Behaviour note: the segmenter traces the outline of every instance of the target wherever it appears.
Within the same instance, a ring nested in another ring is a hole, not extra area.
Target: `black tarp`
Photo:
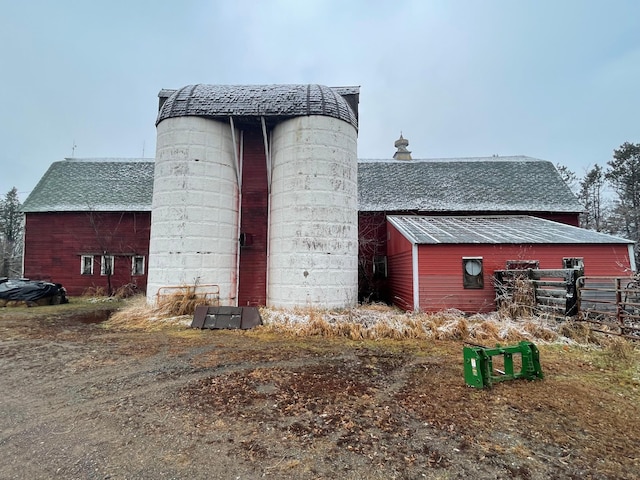
[[[60,300],[54,303],[65,303],[67,300],[65,291],[61,284],[39,281],[33,281],[25,279],[12,279],[0,278],[0,299],[11,301],[21,301],[32,302],[44,298],[56,298]]]

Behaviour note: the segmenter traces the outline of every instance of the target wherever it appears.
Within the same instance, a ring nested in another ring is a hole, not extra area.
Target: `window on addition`
[[[93,275],[93,271],[94,257],[93,255],[82,255],[81,258],[81,275]]]
[[[462,257],[463,277],[463,288],[468,289],[480,289],[484,288],[483,267],[483,257]]]
[[[101,259],[101,275],[112,275],[114,272],[114,256],[108,255],[104,255]]]
[[[569,269],[584,270],[584,259],[581,257],[572,257],[566,258],[567,257],[563,258],[563,268],[565,269]]]
[[[145,257],[143,256],[133,256],[132,259],[132,275],[144,275],[145,269]]]

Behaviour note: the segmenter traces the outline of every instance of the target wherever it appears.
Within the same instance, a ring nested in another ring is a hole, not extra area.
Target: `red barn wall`
[[[392,303],[406,310],[413,310],[414,306],[413,277],[413,246],[406,238],[401,235],[393,225],[388,224],[389,238],[387,246],[389,280],[389,284],[392,296]]]
[[[266,304],[267,260],[268,191],[266,159],[264,148],[263,135],[261,129],[252,129],[243,132],[243,151],[241,221],[241,232],[246,240],[240,249],[238,306],[261,306]]]
[[[394,303],[390,289],[388,279],[376,277],[373,270],[374,258],[387,255],[387,225],[386,218],[387,214],[392,215],[464,216],[483,215],[522,215],[522,212],[427,212],[403,211],[399,212],[360,212],[358,217],[359,225],[359,301],[373,300]],[[578,213],[529,212],[528,215],[574,226],[579,226],[579,218]]]
[[[36,280],[43,280],[61,283],[72,297],[80,295],[89,288],[102,288],[107,292],[109,277],[100,274],[101,257],[104,251],[114,256],[114,272],[110,279],[111,285],[113,291],[126,284],[134,284],[140,292],[146,292],[150,225],[151,217],[150,212],[57,212],[53,213],[27,213],[25,223],[24,254],[24,277]],[[81,275],[81,255],[94,255],[94,266],[93,275]],[[145,270],[143,275],[132,275],[132,255],[145,257]]]
[[[495,311],[495,291],[493,287],[493,271],[505,269],[507,260],[538,260],[540,269],[556,269],[563,268],[563,257],[580,257],[584,258],[585,275],[598,276],[629,276],[630,264],[627,245],[616,244],[586,245],[575,244],[561,245],[452,245],[445,245],[420,245],[418,249],[420,308],[425,311],[437,311],[449,308],[455,308],[468,313]],[[483,257],[484,289],[463,289],[462,257]]]

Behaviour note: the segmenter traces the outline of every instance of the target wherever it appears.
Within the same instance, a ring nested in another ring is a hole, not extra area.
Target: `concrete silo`
[[[193,85],[174,91],[162,91],[157,126],[158,136],[154,188],[147,292],[150,300],[154,300],[159,289],[166,286],[213,284],[219,286],[221,305],[249,305],[343,307],[355,304],[357,297],[357,113],[358,87],[332,88],[316,85],[227,86],[211,85]]]
[[[358,239],[357,216],[357,184],[356,133],[352,126],[335,118],[316,115],[285,120],[274,128],[272,155],[273,160],[268,298],[271,305],[278,306],[307,305],[337,307],[354,304],[357,300],[357,261]]]

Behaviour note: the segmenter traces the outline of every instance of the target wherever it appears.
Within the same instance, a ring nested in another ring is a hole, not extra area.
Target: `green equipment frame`
[[[481,389],[487,387],[491,387],[493,383],[517,379],[524,379],[531,380],[543,378],[538,349],[532,342],[522,341],[517,345],[503,347],[499,345],[493,348],[473,344],[463,347],[464,367],[464,375],[466,384],[472,387]],[[502,355],[504,370],[494,369],[493,357]],[[513,371],[518,362],[514,362],[514,355],[521,358],[519,371]]]

